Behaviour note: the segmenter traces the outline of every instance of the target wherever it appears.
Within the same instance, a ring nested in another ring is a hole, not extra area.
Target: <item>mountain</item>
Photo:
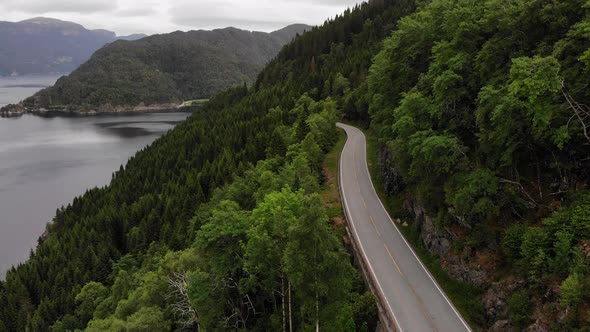
[[[99,50],[85,63],[69,75],[58,80],[53,87],[41,91],[25,103],[29,106],[51,108],[55,105],[65,105],[77,109],[92,109],[104,105],[129,105],[180,102],[187,100],[208,98],[229,87],[246,83],[252,83],[264,65],[278,53],[281,48],[298,34],[311,27],[299,24],[289,26],[271,33],[253,32],[232,28],[228,28],[209,31],[204,30],[184,32],[177,31],[167,34],[156,35],[134,41],[117,41],[107,45]]]
[[[118,39],[137,39],[145,37],[145,35],[137,35],[117,37],[114,32],[106,30],[89,30],[78,24],[50,18],[39,17],[17,22],[0,22],[0,76],[15,74],[41,74],[70,72],[88,59],[94,51],[105,45]]]
[[[271,35],[279,39],[285,44],[291,41],[297,34],[301,34],[305,31],[311,30],[311,27],[307,25],[303,24],[293,24],[280,29],[270,33]]]
[[[331,178],[323,159],[336,140],[334,122],[341,116],[367,126],[369,166],[387,205],[400,227],[455,306],[477,331],[585,331],[590,327],[590,195],[589,191],[590,101],[590,10],[586,0],[551,1],[374,0],[346,11],[288,43],[257,77],[255,85],[234,87],[216,96],[189,119],[140,152],[116,172],[110,185],[89,191],[58,212],[28,261],[8,272],[0,287],[0,331],[135,330],[178,330],[183,329],[269,331],[305,331],[319,328],[325,331],[375,330],[375,300],[368,296],[342,248],[345,231],[327,220],[326,213],[337,217],[339,208],[322,204],[318,193]]]

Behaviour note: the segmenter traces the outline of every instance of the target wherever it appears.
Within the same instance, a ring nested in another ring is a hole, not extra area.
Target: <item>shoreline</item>
[[[50,110],[43,108],[28,109],[20,104],[15,105],[8,105],[0,109],[0,118],[14,118],[29,114],[42,117],[87,117],[100,116],[127,115],[157,113],[191,113],[203,105],[180,106],[179,104],[166,104],[151,106],[145,106],[125,107],[121,106],[115,107],[99,107],[98,110],[85,111],[61,109],[62,110]]]

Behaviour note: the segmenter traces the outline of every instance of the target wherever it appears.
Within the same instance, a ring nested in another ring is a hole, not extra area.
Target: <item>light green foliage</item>
[[[527,57],[513,58],[510,73],[510,81],[509,90],[512,95],[521,98],[526,98],[531,105],[535,105],[541,97],[545,96],[550,97],[559,91],[561,87],[559,75],[560,66],[557,60],[553,57],[537,57],[531,58]]]
[[[508,88],[509,94],[526,102],[527,114],[531,121],[533,135],[538,139],[542,138],[546,133],[554,119],[559,113],[559,107],[553,103],[556,93],[560,90],[561,86],[559,74],[560,66],[557,60],[552,57],[535,57],[533,58],[524,57],[512,59],[513,63],[510,72],[510,82]]]
[[[286,275],[292,283],[295,293],[295,298],[300,306],[299,320],[304,328],[314,326],[319,319],[321,329],[329,331],[350,331],[355,329],[348,297],[351,288],[352,270],[350,265],[347,261],[347,256],[340,245],[336,236],[330,230],[327,217],[318,194],[314,194],[304,198],[302,202],[305,209],[297,223],[291,224],[287,231],[287,242],[283,257]],[[321,310],[317,311],[321,303]]]
[[[523,233],[521,248],[521,255],[523,262],[528,269],[531,279],[538,281],[545,269],[545,265],[547,257],[546,251],[548,250],[549,240],[549,234],[544,228],[538,227],[530,227]]]
[[[394,134],[404,138],[407,138],[414,134],[416,130],[426,130],[431,129],[431,120],[436,117],[435,109],[430,99],[419,92],[414,90],[404,95],[404,96],[398,108],[394,109],[394,115],[399,119],[392,127]],[[406,127],[410,122],[413,125]]]
[[[573,249],[572,244],[575,235],[565,230],[561,230],[555,233],[554,251],[555,255],[553,259],[552,266],[554,272],[561,274],[566,273],[571,263],[572,258],[571,258]]]
[[[127,332],[161,332],[170,330],[170,322],[166,319],[161,309],[154,307],[144,307],[139,310],[129,317],[126,321],[112,317],[102,320],[91,321],[85,331],[93,332],[98,331]]]
[[[108,296],[97,306],[92,320],[88,322],[88,330],[93,331],[105,330],[122,331],[150,331],[149,327],[153,326],[152,330],[165,331],[170,329],[173,318],[169,309],[169,303],[173,298],[168,283],[168,278],[176,272],[181,272],[194,267],[196,258],[194,249],[178,252],[169,252],[164,249],[153,246],[149,249],[151,254],[141,258],[140,260],[127,256],[115,264],[114,283],[109,289],[92,282],[86,285],[76,297],[80,302],[77,310],[77,314],[83,322],[87,321],[78,313],[84,309],[86,297],[97,290],[105,291]]]
[[[453,207],[453,213],[463,217],[468,221],[477,220],[485,220],[498,215],[499,211],[497,204],[498,180],[492,172],[486,169],[478,169],[468,173],[458,174],[447,184],[446,191],[447,203]]]
[[[335,124],[339,118],[339,112],[335,101],[329,98],[321,103],[317,106],[321,108],[321,112],[310,115],[306,121],[311,133],[316,137],[323,152],[326,153],[336,143],[337,135]]]
[[[244,265],[250,276],[249,285],[253,288],[260,287],[271,293],[281,287],[277,281],[284,273],[283,253],[287,242],[287,229],[299,220],[305,208],[303,204],[303,192],[301,191],[295,193],[286,188],[279,192],[270,193],[253,211],[251,217],[251,227],[248,233],[248,240]]]
[[[559,299],[562,306],[567,308],[574,309],[582,302],[584,292],[583,291],[583,282],[582,278],[579,274],[575,273],[570,275],[565,279],[561,285]]]
[[[92,332],[100,332],[104,331],[119,332],[126,332],[126,323],[119,319],[113,318],[115,317],[111,317],[103,320],[94,320],[89,323],[85,331]]]
[[[78,304],[78,307],[76,313],[82,321],[87,321],[92,318],[93,314],[97,307],[109,294],[109,289],[100,283],[96,282],[91,282],[86,284],[78,294],[75,299]]]
[[[409,155],[412,161],[409,172],[410,176],[419,179],[426,176],[425,182],[431,180],[438,180],[444,176],[448,176],[460,162],[464,156],[464,148],[456,137],[449,135],[437,135],[431,131],[421,131],[411,136],[408,143],[409,149]]]
[[[490,153],[498,154],[497,160],[501,161],[504,166],[514,163],[514,156],[521,149],[523,144],[550,144],[557,148],[562,149],[571,137],[565,121],[568,113],[557,102],[557,95],[561,88],[561,77],[559,76],[560,64],[554,57],[526,57],[513,58],[506,85],[498,87],[484,86],[481,90],[478,97],[479,102],[477,114],[478,125],[482,128],[481,139],[481,144],[488,147]]]
[[[170,324],[165,318],[164,314],[160,308],[156,307],[143,307],[128,318],[126,325],[127,332],[162,332],[170,330]]]

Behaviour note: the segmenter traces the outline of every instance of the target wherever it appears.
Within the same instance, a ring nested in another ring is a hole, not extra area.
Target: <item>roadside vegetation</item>
[[[452,243],[447,249],[437,249],[437,254],[448,260],[454,255],[478,275],[484,275],[491,292],[506,298],[502,308],[489,308],[501,313],[479,323],[492,324],[502,319],[510,319],[517,330],[533,324],[539,329],[573,330],[590,326],[588,302],[590,256],[588,250],[590,215],[588,195],[590,139],[588,133],[590,122],[590,94],[587,88],[590,66],[588,52],[590,41],[587,31],[590,24],[590,9],[586,1],[573,0],[563,1],[464,1],[434,0],[422,4],[417,12],[402,19],[394,33],[384,41],[384,47],[374,59],[368,80],[369,113],[379,155],[380,173],[386,194],[395,197],[393,207],[410,206],[422,208],[436,227],[435,235]],[[416,238],[415,233],[409,226],[410,238]],[[423,223],[415,226],[423,233]]]

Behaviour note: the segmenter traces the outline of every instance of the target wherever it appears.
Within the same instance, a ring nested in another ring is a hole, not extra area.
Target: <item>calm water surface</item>
[[[106,185],[110,180],[113,172],[138,150],[144,147],[186,118],[189,113],[153,113],[149,114],[63,118],[65,117],[45,118],[28,115],[17,118],[0,118],[0,280],[4,277],[4,272],[12,266],[27,259],[30,251],[36,244],[37,240],[53,217],[57,208],[71,202],[74,197],[82,194],[91,187]]]
[[[30,76],[8,77],[0,77],[0,108],[11,103],[16,103],[32,95],[40,89],[53,85],[57,79],[58,79],[63,75],[36,76],[32,75]]]

